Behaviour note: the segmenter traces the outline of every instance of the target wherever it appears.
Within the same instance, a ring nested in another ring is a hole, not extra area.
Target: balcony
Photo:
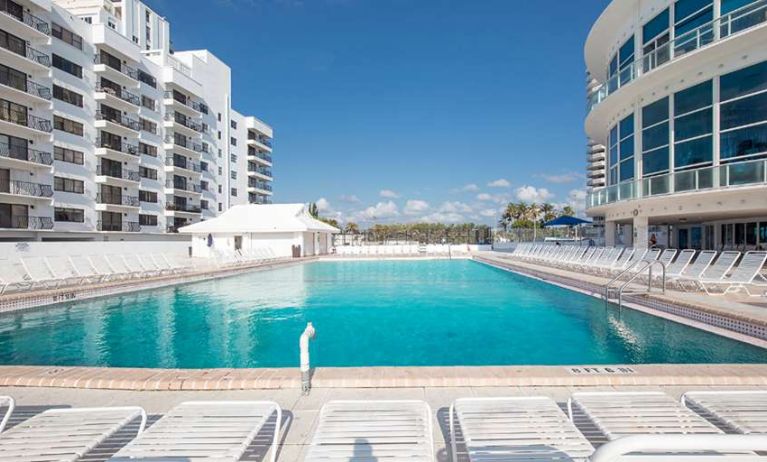
[[[203,129],[202,124],[194,121],[193,119],[177,112],[172,113],[166,113],[164,118],[166,127],[172,128],[188,136],[197,137],[201,136]]]
[[[202,173],[201,167],[199,163],[195,163],[187,160],[180,160],[182,159],[167,157],[165,164],[167,167],[171,167],[185,170],[189,172],[198,173]]]
[[[50,120],[31,115],[24,111],[18,111],[2,108],[0,111],[0,121],[12,124],[9,128],[14,133],[7,133],[13,135],[17,135],[24,137],[39,135],[46,135],[52,132],[52,124]]]
[[[101,84],[102,83],[97,83],[95,91],[96,93],[94,99],[98,101],[104,101],[118,109],[131,112],[137,112],[141,102],[141,100],[139,96],[124,89]]]
[[[53,163],[53,157],[51,153],[20,146],[11,146],[5,143],[0,143],[0,160],[5,160],[18,166],[24,166],[28,167],[30,163],[34,167],[41,167],[45,168],[50,167]]]
[[[51,59],[49,55],[32,47],[27,44],[15,46],[0,42],[0,50],[3,50],[0,54],[0,61],[9,66],[22,72],[31,73],[37,71],[47,71],[51,64]]]
[[[29,95],[37,99],[39,103],[47,103],[51,100],[52,94],[50,88],[42,85],[30,79],[23,79],[6,72],[0,72],[0,85],[4,86],[7,89],[23,98],[28,98]]]
[[[190,139],[191,138],[166,135],[164,140],[165,144],[171,146],[165,149],[180,149],[181,154],[187,154],[191,156],[199,156],[204,150],[203,145],[195,142]]]
[[[96,128],[109,128],[111,124],[110,131],[113,131],[117,134],[127,137],[136,137],[141,129],[141,125],[139,121],[128,117],[116,111],[112,112],[106,112],[98,111],[95,116],[96,120],[95,125]]]
[[[184,213],[199,214],[203,212],[200,206],[188,204],[166,203],[165,210],[172,212],[180,212]]]
[[[272,186],[265,182],[261,181],[257,181],[252,178],[249,178],[248,185],[249,188],[253,188],[258,189],[262,191],[272,192]]]
[[[52,230],[54,226],[52,218],[48,217],[26,216],[12,216],[7,224],[6,223],[0,224],[0,228],[18,230]]]
[[[118,65],[111,63],[106,59],[102,59],[101,55],[97,54],[94,59],[94,72],[100,75],[106,76],[109,80],[131,87],[135,87],[139,85],[138,76],[138,70],[132,67],[121,63]]]
[[[197,194],[202,194],[202,189],[200,185],[192,183],[175,182],[171,179],[166,180],[166,189],[170,189]]]
[[[254,144],[270,151],[272,150],[272,141],[270,138],[263,136],[254,134],[249,132],[248,136],[248,140],[247,140],[249,144]]]
[[[690,53],[701,49],[767,22],[767,0],[760,0],[736,10],[677,37],[673,40],[642,56],[622,69],[593,91],[589,96],[587,107],[587,114],[609,96],[638,78],[668,63],[676,60]]]
[[[253,150],[249,150],[248,154],[249,160],[259,160],[270,165],[272,164],[272,156],[269,155],[265,153],[260,152]]]
[[[192,117],[201,117],[204,107],[204,105],[193,100],[191,98],[180,96],[175,91],[166,90],[164,93],[164,103],[168,106],[172,106],[174,110],[178,110]]]
[[[587,195],[586,204],[588,209],[620,202],[677,194],[719,190],[727,190],[734,188],[767,185],[767,159],[732,163],[714,167],[707,167],[655,176],[613,185]]]
[[[139,151],[138,146],[129,144],[124,142],[118,143],[110,142],[106,140],[102,140],[101,143],[96,144],[95,154],[98,156],[110,155],[121,160],[134,161],[139,157]]]
[[[121,184],[127,182],[136,183],[140,181],[140,176],[138,171],[134,171],[123,169],[109,168],[100,164],[97,167],[96,183],[111,183],[113,182]],[[112,180],[118,180],[116,181],[110,181]]]
[[[5,3],[0,4],[0,14],[15,21],[16,27],[11,26],[9,32],[21,36],[27,36],[25,38],[46,38],[50,33],[50,25],[44,20],[30,13],[26,10],[19,12],[10,11]]]
[[[53,189],[51,185],[34,183],[30,182],[14,180],[0,180],[0,194],[4,194],[16,196],[20,196],[36,198],[49,199],[53,196]]]
[[[137,208],[141,205],[138,197],[134,196],[130,196],[119,194],[107,194],[97,193],[96,204],[109,205]]]
[[[97,231],[108,232],[140,232],[141,228],[139,222],[107,222],[99,220],[97,223]]]
[[[249,166],[248,173],[251,174],[262,177],[265,179],[270,180],[273,178],[271,169],[270,169],[263,167],[258,167],[254,169],[253,168]]]

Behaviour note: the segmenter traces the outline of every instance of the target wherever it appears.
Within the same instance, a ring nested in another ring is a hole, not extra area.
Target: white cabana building
[[[269,248],[276,257],[325,255],[329,253],[332,245],[332,234],[341,232],[340,230],[310,216],[304,204],[275,204],[253,205],[236,205],[216,218],[180,228],[179,233],[192,235],[192,256],[206,258],[222,254],[230,254],[238,249],[246,251]]]

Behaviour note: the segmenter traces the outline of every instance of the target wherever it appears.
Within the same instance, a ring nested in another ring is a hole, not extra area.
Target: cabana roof
[[[237,205],[231,208],[216,218],[179,228],[179,233],[186,234],[223,234],[246,233],[283,233],[306,232],[337,233],[341,231],[336,228],[310,216],[304,204],[266,204],[260,205],[251,204],[247,205]]]

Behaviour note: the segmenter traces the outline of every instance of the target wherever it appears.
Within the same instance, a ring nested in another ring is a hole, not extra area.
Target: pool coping
[[[661,295],[652,294],[632,294],[624,296],[623,307],[644,312],[651,315],[679,323],[762,348],[767,349],[767,322],[733,313],[675,300],[670,300]],[[533,269],[515,264],[511,261],[475,255],[474,260],[493,267],[536,279],[599,299],[603,301],[603,287],[583,280],[577,280],[560,275],[546,272],[545,268]]]
[[[495,387],[575,386],[767,386],[767,364],[721,364],[689,365],[667,364],[661,365],[537,366],[377,367],[349,368],[320,368],[313,370],[312,388]],[[300,388],[301,382],[299,368],[229,369],[159,369],[23,366],[0,366],[0,387],[33,387],[149,391],[185,390],[190,391],[204,391],[290,389]]]

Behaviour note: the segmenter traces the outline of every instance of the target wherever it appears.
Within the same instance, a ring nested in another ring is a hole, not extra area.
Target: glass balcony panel
[[[755,162],[749,162],[732,164],[725,166],[729,172],[728,178],[729,182],[729,186],[735,186],[762,183],[765,181],[764,161],[759,161]]]

